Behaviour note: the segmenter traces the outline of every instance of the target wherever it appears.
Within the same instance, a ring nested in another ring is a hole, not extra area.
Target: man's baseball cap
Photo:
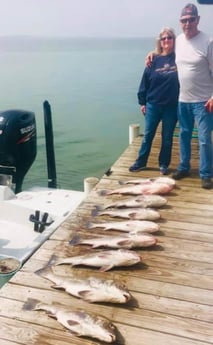
[[[182,10],[181,13],[181,17],[189,15],[197,17],[198,15],[198,11],[197,7],[193,4],[192,3],[188,3]]]

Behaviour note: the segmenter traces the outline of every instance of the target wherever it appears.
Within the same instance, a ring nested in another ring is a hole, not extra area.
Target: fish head
[[[133,251],[122,249],[121,248],[119,252],[123,260],[123,264],[128,266],[131,265],[135,264],[141,261],[142,258],[141,257],[138,253]]]
[[[115,284],[115,289],[116,287],[113,297],[113,302],[118,303],[127,303],[132,297],[126,286],[123,284]]]
[[[99,327],[100,325],[99,330],[95,330],[98,331],[98,337],[99,339],[108,343],[111,343],[115,341],[116,339],[116,328],[110,321],[106,320],[99,320],[100,322]]]
[[[108,300],[112,303],[127,303],[131,298],[132,297],[127,287],[123,284],[112,280],[107,280],[109,281],[105,281],[105,286],[108,297],[110,294],[110,300]]]

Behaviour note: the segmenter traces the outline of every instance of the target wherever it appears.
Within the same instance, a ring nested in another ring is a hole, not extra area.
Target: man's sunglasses
[[[188,23],[192,23],[196,21],[197,18],[195,17],[189,17],[191,18],[186,18],[180,19],[180,21],[182,24],[186,24],[188,21]]]

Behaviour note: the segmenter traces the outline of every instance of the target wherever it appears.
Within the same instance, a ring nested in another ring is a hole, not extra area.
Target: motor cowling
[[[12,176],[12,182],[15,187],[15,193],[21,192],[24,178],[29,169],[36,158],[37,150],[36,124],[35,115],[33,112],[22,110],[9,110],[0,112],[0,176]]]

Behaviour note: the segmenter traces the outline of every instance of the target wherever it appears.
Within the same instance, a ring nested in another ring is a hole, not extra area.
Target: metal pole
[[[43,105],[44,113],[45,134],[46,148],[47,165],[48,177],[48,187],[51,188],[57,188],[56,167],[55,161],[54,144],[53,134],[52,119],[51,109],[50,105],[48,101],[44,101]]]

